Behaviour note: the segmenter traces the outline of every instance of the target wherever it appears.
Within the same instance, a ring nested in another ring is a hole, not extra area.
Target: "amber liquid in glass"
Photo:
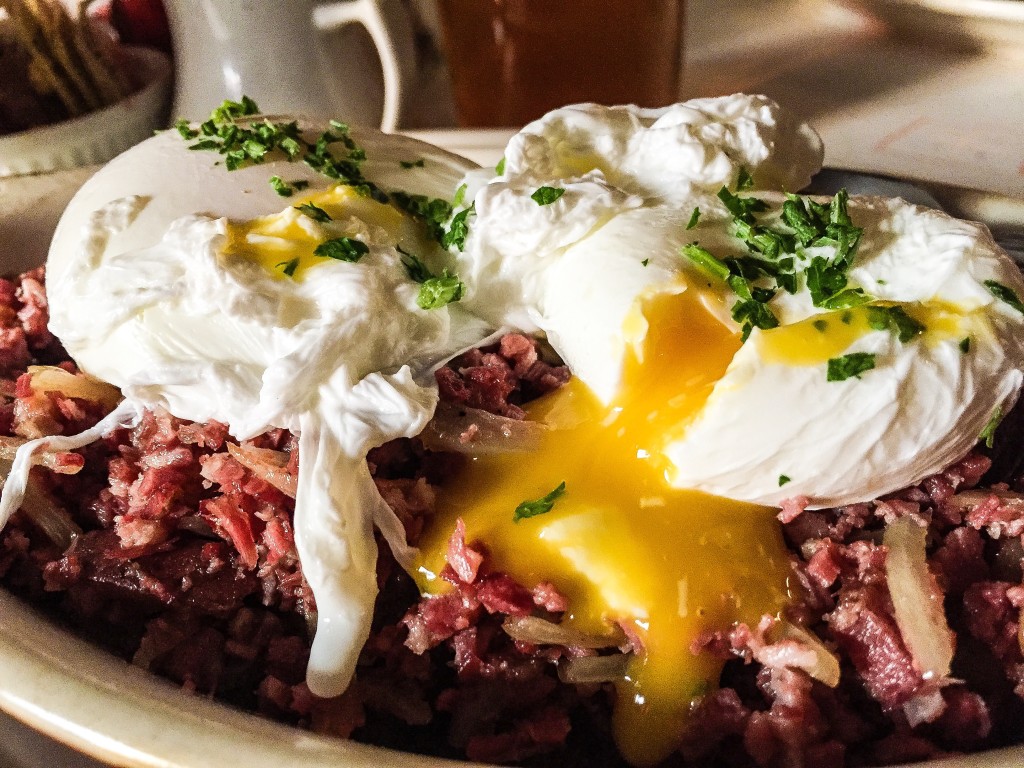
[[[685,0],[438,0],[459,120],[464,127],[520,126],[559,106],[586,101],[608,104],[632,103],[650,107],[667,105],[678,98]]]

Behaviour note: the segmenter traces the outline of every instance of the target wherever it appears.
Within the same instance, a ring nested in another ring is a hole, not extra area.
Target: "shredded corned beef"
[[[235,444],[222,423],[196,424],[151,411],[134,430],[121,430],[78,452],[52,455],[50,469],[35,468],[29,483],[61,525],[47,528],[18,512],[0,537],[0,577],[7,588],[51,612],[67,625],[127,658],[192,690],[316,731],[419,752],[485,761],[567,766],[620,766],[609,731],[614,689],[608,684],[571,685],[558,679],[558,663],[596,651],[515,640],[502,628],[507,620],[557,621],[571,606],[555,584],[544,582],[530,589],[491,567],[484,542],[468,541],[461,521],[450,534],[444,578],[453,588],[442,594],[422,598],[383,545],[378,566],[379,596],[375,621],[351,688],[334,701],[313,697],[304,681],[315,602],[302,576],[292,534],[293,489],[299,463],[295,438],[275,429],[246,444]],[[1024,656],[1022,646],[1024,496],[1019,493],[1020,438],[1001,431],[993,457],[977,450],[938,475],[880,500],[833,509],[809,510],[805,497],[785,500],[778,516],[793,554],[795,598],[786,615],[819,641],[772,635],[775,619],[704,633],[690,649],[726,660],[719,686],[700,697],[672,765],[835,768],[909,761],[1021,741],[1024,718]],[[0,284],[0,433],[11,440],[75,432],[96,422],[106,410],[100,402],[36,388],[26,366],[45,363],[76,372],[46,328],[47,307],[41,269]],[[957,648],[950,679],[930,680],[920,672],[897,621],[886,570],[885,526],[906,516],[927,527],[928,567],[942,593]],[[436,373],[443,400],[519,419],[525,403],[564,384],[570,375],[534,338],[510,333],[489,347],[467,352]],[[435,488],[463,459],[425,449],[418,439],[400,439],[373,450],[367,460],[381,495],[396,512],[414,545],[435,506]],[[811,676],[823,653],[838,656],[842,676],[833,689]],[[1003,424],[1024,425],[1019,408]],[[75,531],[70,547],[62,543],[60,531]]]

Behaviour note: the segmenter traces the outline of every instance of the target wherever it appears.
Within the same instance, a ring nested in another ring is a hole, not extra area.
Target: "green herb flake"
[[[270,177],[269,182],[271,186],[278,195],[284,197],[289,197],[293,195],[295,190],[294,186],[285,181],[279,176],[274,176]]]
[[[648,266],[650,262],[650,258],[646,258],[641,261],[642,266],[646,267]]]
[[[827,331],[828,325],[828,321],[821,319],[817,319],[812,322],[812,326],[818,331],[823,333]]]
[[[778,479],[778,483],[779,487],[781,487],[791,482],[791,478],[785,474],[781,474]]]
[[[503,156],[496,165],[495,170],[496,175],[500,176],[504,175],[506,164],[506,158]]]
[[[565,188],[560,188],[545,186],[541,186],[531,195],[531,199],[539,205],[543,206],[552,204],[562,197],[565,192]]]
[[[422,283],[434,276],[421,258],[414,254],[406,251],[399,246],[398,251],[403,256],[402,263],[410,279],[418,283]]]
[[[860,374],[875,368],[875,355],[871,353],[851,353],[835,358],[829,359],[827,365],[827,381],[843,381],[852,377],[860,379]]]
[[[959,347],[960,351],[964,354],[968,354],[970,350],[971,342],[970,337],[964,337],[959,343]]]
[[[190,121],[184,118],[181,118],[176,122],[174,127],[181,137],[186,140],[191,140],[199,136],[199,131],[191,127]]]
[[[892,330],[897,336],[901,343],[907,343],[927,329],[924,325],[907,314],[903,308],[898,306],[873,306],[868,308],[868,322],[870,327],[875,330]]]
[[[752,176],[746,168],[741,166],[738,172],[737,183],[737,190],[741,191],[749,189],[754,186],[754,181]]]
[[[984,284],[993,296],[1007,304],[1023,314],[1024,314],[1024,303],[1013,289],[994,280],[985,280]]]
[[[987,448],[993,448],[994,444],[995,433],[1003,417],[1003,412],[1001,407],[997,406],[992,413],[988,422],[980,434],[978,439],[984,443]]]
[[[726,264],[697,243],[684,245],[680,250],[681,255],[687,258],[705,274],[723,281],[727,280],[730,275],[730,269]]]
[[[347,237],[340,237],[325,241],[316,247],[314,255],[352,263],[358,262],[362,256],[369,252],[368,246],[361,241]]]
[[[326,211],[312,203],[306,203],[293,207],[306,216],[315,221],[322,223],[327,223],[333,220],[331,216]]]
[[[446,231],[444,231],[440,241],[442,247],[447,248],[455,247],[460,251],[464,250],[466,239],[468,235],[468,218],[471,213],[475,213],[475,206],[471,206],[461,211],[453,217]]]
[[[517,523],[524,519],[541,515],[550,512],[554,505],[555,501],[565,493],[565,482],[563,481],[549,493],[539,499],[523,501],[516,508],[513,514],[513,522]]]
[[[700,207],[695,207],[686,226],[686,230],[691,230],[697,226],[701,215]]]
[[[297,257],[285,262],[281,262],[276,265],[278,267],[283,267],[282,271],[285,276],[293,277],[299,265],[299,260]]]
[[[458,276],[450,273],[445,269],[441,276],[430,277],[423,281],[417,297],[417,304],[421,309],[428,310],[437,309],[445,306],[450,303],[459,301],[464,294],[465,286]]]
[[[399,161],[400,166],[404,169],[423,168],[425,165],[425,160],[421,158],[415,161]]]
[[[457,189],[453,198],[452,207],[455,208],[463,206],[465,201],[465,196],[467,191],[468,185],[463,182]]]

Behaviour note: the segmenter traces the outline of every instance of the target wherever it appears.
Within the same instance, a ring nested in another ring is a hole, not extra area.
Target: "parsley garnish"
[[[419,168],[423,168],[425,165],[425,160],[421,158],[415,161],[399,161],[401,167],[405,169]]]
[[[646,258],[641,261],[642,266],[646,267],[648,266],[650,262],[650,258]]]
[[[541,186],[531,195],[531,199],[539,205],[543,206],[552,204],[562,197],[565,192],[565,188],[560,188],[545,186]]]
[[[441,242],[444,235],[444,223],[451,217],[453,208],[452,204],[446,200],[438,198],[429,198],[424,195],[412,195],[401,191],[391,192],[390,198],[392,203],[401,210],[424,221],[434,240]]]
[[[565,482],[563,481],[549,493],[539,499],[523,501],[516,508],[513,514],[513,522],[518,523],[520,520],[537,516],[550,512],[553,507],[555,501],[563,495],[565,491]]]
[[[987,447],[991,449],[994,444],[995,433],[1003,417],[1002,406],[997,406],[992,413],[988,422],[982,431],[979,436],[979,440],[983,441]]]
[[[322,223],[326,223],[334,220],[326,211],[312,203],[305,203],[298,206],[294,206],[294,208],[315,221]]]
[[[896,333],[901,343],[906,343],[926,330],[925,326],[910,316],[900,306],[873,306],[867,308],[868,325],[875,330],[891,330]]]
[[[468,185],[463,182],[457,189],[453,198],[452,203],[453,209],[462,206],[464,203]]]
[[[416,304],[423,309],[436,309],[461,299],[465,289],[464,283],[455,275],[444,270],[440,276],[434,276],[424,262],[416,255],[406,251],[399,247],[399,251],[403,257],[402,262],[410,278],[421,285]]]
[[[790,482],[791,482],[791,478],[784,474],[780,474],[778,479],[778,483],[779,487],[783,486]]]
[[[180,118],[175,124],[175,128],[184,140],[191,140],[195,138],[199,135],[199,131],[191,128],[190,122],[184,118]]]
[[[276,265],[278,267],[283,267],[282,271],[284,275],[291,277],[293,276],[299,264],[299,260],[297,257],[285,262],[281,262]]]
[[[959,347],[960,351],[964,354],[968,354],[970,350],[970,337],[964,337],[959,343]]]
[[[440,276],[429,277],[422,283],[417,298],[417,305],[424,310],[438,309],[450,303],[459,301],[464,294],[465,286],[458,276],[450,273],[445,269]]]
[[[700,207],[695,207],[686,226],[686,230],[690,230],[696,227],[699,221],[701,214]]]
[[[987,280],[983,283],[995,297],[1006,303],[1024,315],[1024,304],[1014,290],[994,280]]]
[[[455,215],[440,240],[441,245],[445,248],[455,247],[460,251],[464,250],[465,245],[465,241],[468,235],[468,226],[467,219],[470,214],[475,212],[475,204]]]
[[[309,186],[309,182],[305,180],[300,179],[289,182],[285,181],[279,176],[272,176],[268,181],[277,194],[283,197],[289,197],[296,191],[305,189]]]
[[[737,184],[737,190],[741,191],[752,188],[754,184],[752,176],[746,168],[741,166],[738,171]]]
[[[829,359],[827,365],[827,381],[843,381],[852,377],[860,379],[860,374],[875,368],[875,355],[871,353],[851,353],[835,358]]]
[[[719,280],[726,281],[730,275],[730,267],[698,244],[693,243],[683,246],[680,250],[681,254],[687,258],[706,274]]]
[[[504,174],[506,163],[506,158],[503,156],[497,164],[495,170],[496,175],[501,176]]]
[[[314,255],[352,263],[358,262],[369,250],[368,246],[361,241],[347,237],[340,237],[325,241],[316,247]]]

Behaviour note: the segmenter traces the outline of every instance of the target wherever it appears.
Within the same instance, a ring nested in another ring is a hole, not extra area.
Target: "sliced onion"
[[[62,552],[66,551],[82,532],[81,528],[73,521],[67,511],[53,502],[46,493],[37,487],[30,477],[20,509]]]
[[[537,422],[506,418],[478,409],[464,407],[442,402],[438,406],[433,417],[420,436],[425,446],[434,450],[478,454],[490,454],[535,450],[546,428]]]
[[[45,446],[34,451],[31,460],[31,466],[41,466],[51,471],[61,474],[77,474],[82,468],[83,464],[68,462],[63,457],[69,456],[69,452],[50,450]],[[25,438],[0,436],[0,473],[4,478],[9,473],[18,448],[27,441]]]
[[[886,566],[887,578],[896,621],[904,641],[911,653],[919,670],[926,680],[938,680],[949,675],[954,649],[955,638],[947,623],[941,595],[928,568],[926,557],[926,530],[907,515],[887,525],[882,542],[887,548]]]
[[[838,659],[815,634],[800,625],[790,621],[782,620],[775,625],[773,640],[788,640],[798,642],[814,653],[814,660],[811,665],[799,665],[807,674],[831,688],[835,688],[840,680],[840,664]]]
[[[287,471],[288,456],[285,452],[258,448],[248,444],[236,445],[232,443],[227,443],[228,453],[255,475],[287,495],[294,499],[297,491],[297,480],[296,476]]]
[[[503,629],[512,639],[537,645],[558,645],[573,648],[588,648],[593,649],[617,647],[624,641],[624,634],[618,629],[606,635],[587,634],[541,618],[532,616],[509,616],[503,624]]]
[[[997,497],[1003,506],[1019,510],[1024,508],[1024,494],[1007,490],[989,489],[980,490],[976,489],[957,493],[946,502],[962,511],[970,510],[993,496]]]
[[[574,684],[588,684],[620,681],[625,676],[628,664],[633,654],[616,653],[606,656],[574,657],[560,662],[558,668],[558,676],[562,682]]]
[[[34,393],[57,392],[66,396],[89,400],[100,403],[110,409],[114,408],[122,398],[120,390],[113,386],[84,374],[73,374],[61,368],[53,366],[29,366],[27,370],[31,378],[31,387]]]

